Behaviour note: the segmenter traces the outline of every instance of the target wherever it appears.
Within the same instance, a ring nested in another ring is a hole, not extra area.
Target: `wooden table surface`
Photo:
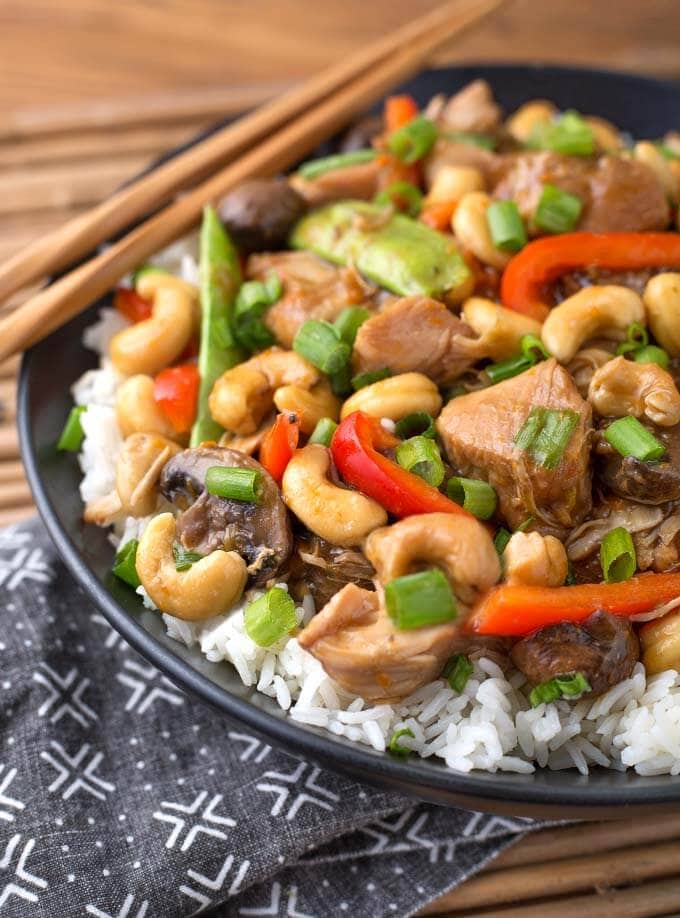
[[[117,0],[4,0],[0,4],[0,259],[103,197],[162,150],[185,139],[221,115],[252,105],[344,54],[361,42],[436,4],[430,0],[351,0],[328,4],[302,0],[259,0],[247,3],[230,0]],[[666,816],[541,831],[505,853],[483,872],[427,909],[427,913],[457,916],[631,918],[635,916],[680,915],[680,813]],[[680,78],[680,19],[677,0],[620,0],[616,5],[577,0],[510,0],[501,11],[448,47],[435,59],[436,63],[489,60],[563,62],[628,69]],[[16,359],[0,367],[0,526],[32,513],[29,490],[22,477],[14,419]]]

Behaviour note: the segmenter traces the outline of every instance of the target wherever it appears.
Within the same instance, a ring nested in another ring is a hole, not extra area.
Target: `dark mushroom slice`
[[[166,464],[161,475],[160,488],[164,496],[182,510],[177,520],[177,537],[187,550],[207,554],[217,549],[236,550],[247,562],[251,585],[263,585],[280,573],[290,558],[293,542],[288,513],[282,501],[278,487],[267,471],[254,459],[236,450],[217,447],[199,447],[181,452]],[[251,503],[214,496],[205,490],[206,471],[213,466],[245,468],[259,471],[262,483],[262,497],[260,503]]]
[[[299,601],[307,593],[311,594],[317,609],[321,609],[328,601],[348,583],[353,583],[365,589],[373,590],[372,579],[375,575],[374,568],[361,551],[337,546],[310,532],[304,532],[296,537],[291,562],[291,592]]]
[[[564,622],[542,628],[515,644],[511,652],[511,657],[514,663],[535,686],[560,675],[581,672],[588,681],[594,694],[602,693],[630,676],[634,666],[639,658],[639,646],[637,637],[628,619],[598,610],[580,624]]]
[[[282,248],[293,225],[306,211],[306,202],[283,178],[272,179],[254,179],[243,182],[227,194],[221,201],[218,208],[219,216],[237,245],[246,252]]]
[[[616,495],[646,504],[659,505],[680,499],[680,424],[670,428],[659,427],[649,423],[643,423],[651,433],[666,446],[667,452],[662,460],[654,462],[641,461],[632,457],[624,457],[604,440],[601,432],[614,420],[610,418],[603,421],[597,436],[595,451],[597,456],[596,475],[602,483]]]

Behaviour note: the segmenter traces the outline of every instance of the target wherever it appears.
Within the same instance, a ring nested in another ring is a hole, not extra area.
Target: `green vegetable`
[[[260,350],[275,344],[276,338],[262,321],[262,317],[271,305],[280,298],[282,291],[282,284],[277,274],[271,273],[265,281],[248,281],[242,284],[236,297],[233,312],[233,320],[234,334],[239,344],[250,351]]]
[[[448,496],[459,505],[479,519],[486,520],[492,517],[496,509],[497,503],[497,496],[495,490],[487,483],[479,480],[460,477],[453,477],[448,480],[447,489]]]
[[[317,443],[329,447],[334,433],[338,426],[336,422],[331,419],[326,417],[319,420],[316,425],[309,439],[309,443]]]
[[[352,389],[356,391],[367,386],[392,376],[392,371],[388,368],[382,368],[377,370],[364,372],[356,375],[352,377],[351,382]]]
[[[656,147],[663,156],[667,159],[672,160],[676,160],[680,159],[680,154],[670,147],[666,145],[661,141],[655,143]]]
[[[617,347],[616,355],[624,355],[638,350],[647,347],[649,343],[649,337],[646,328],[639,323],[633,322],[626,328],[626,340]]]
[[[401,419],[396,423],[395,430],[395,435],[401,439],[407,439],[414,436],[422,436],[434,439],[436,435],[434,420],[431,415],[424,412],[414,412]]]
[[[493,385],[513,377],[522,373],[534,366],[537,361],[533,358],[521,354],[487,366],[483,369]]]
[[[343,309],[336,319],[334,325],[343,341],[351,348],[353,346],[360,327],[371,315],[371,311],[363,307],[354,306]]]
[[[457,604],[449,583],[440,569],[432,569],[400,577],[388,582],[384,590],[387,611],[398,629],[407,630],[443,623],[454,619],[457,614]]]
[[[74,406],[70,411],[67,419],[57,444],[57,450],[61,451],[78,452],[82,444],[84,437],[84,433],[81,423],[81,418],[88,406]]]
[[[360,149],[343,153],[335,154],[305,162],[297,170],[299,175],[308,180],[315,179],[322,175],[335,170],[372,161],[377,157],[377,151],[370,149]]]
[[[494,539],[494,546],[499,556],[502,555],[511,537],[511,533],[504,527],[500,527],[496,532]]]
[[[553,234],[567,233],[575,229],[581,214],[583,205],[581,200],[576,196],[568,193],[551,184],[545,184],[534,215],[534,222],[537,228]]]
[[[628,416],[612,422],[606,429],[603,437],[624,457],[631,456],[641,461],[651,461],[661,459],[666,453],[666,446],[655,437],[634,417]]]
[[[574,697],[592,690],[590,685],[582,672],[576,672],[571,674],[559,675],[550,680],[536,686],[530,691],[529,700],[532,707],[536,707],[543,703],[551,703],[562,697]]]
[[[205,487],[210,494],[229,499],[258,504],[262,497],[262,473],[256,470],[236,467],[213,466],[207,469],[205,477]]]
[[[518,252],[528,241],[527,233],[518,208],[514,201],[506,200],[499,200],[491,203],[488,207],[486,213],[486,218],[493,244],[499,249],[509,252]]]
[[[592,155],[595,151],[596,144],[594,135],[592,130],[579,113],[570,109],[550,123],[537,125],[532,134],[527,145],[533,148],[552,150],[567,155]]]
[[[624,527],[618,527],[605,534],[600,547],[600,560],[604,579],[607,583],[624,581],[630,579],[634,574],[637,568],[637,561],[635,548],[632,537]]]
[[[524,335],[520,340],[520,345],[522,353],[525,357],[533,358],[535,363],[541,360],[547,359],[551,356],[544,344],[536,335],[530,333]]]
[[[407,747],[401,745],[399,741],[402,737],[407,736],[411,738],[415,738],[415,735],[410,728],[401,728],[394,731],[388,743],[387,750],[390,754],[402,757],[406,757],[413,751]]]
[[[173,555],[175,562],[176,571],[181,572],[188,570],[193,564],[202,559],[203,555],[196,552],[186,550],[178,541],[173,544]]]
[[[316,367],[324,373],[332,376],[346,369],[348,365],[351,351],[347,343],[343,341],[337,328],[326,320],[308,320],[298,329],[293,342],[293,350],[300,354]]]
[[[552,471],[559,465],[579,419],[578,412],[566,409],[551,409],[543,407],[537,407],[532,409],[525,422],[515,438],[515,444],[529,454],[535,463]]]
[[[136,569],[136,558],[139,542],[137,539],[131,539],[117,552],[112,570],[114,575],[136,589],[142,584]]]
[[[412,164],[423,158],[430,150],[437,139],[438,131],[434,122],[420,114],[387,137],[387,147],[396,158],[407,164]]]
[[[381,205],[391,205],[414,218],[418,216],[422,207],[423,195],[419,188],[409,182],[403,181],[398,181],[391,184],[374,196],[374,203]]]
[[[208,398],[215,382],[222,374],[243,359],[243,353],[236,345],[231,328],[232,311],[236,294],[241,282],[241,273],[238,255],[214,208],[207,206],[204,210],[200,238],[200,297],[202,313],[198,367],[201,381],[199,391],[197,417],[191,433],[190,446],[196,446],[206,440],[218,440],[223,430],[212,418],[208,406]]]
[[[461,653],[453,656],[447,663],[442,674],[452,689],[460,694],[463,691],[469,679],[473,672],[473,666],[468,656]]]
[[[565,586],[571,586],[576,584],[577,582],[576,576],[571,561],[568,561],[568,571],[564,583]]]
[[[246,632],[253,642],[262,647],[268,647],[280,640],[294,629],[298,625],[295,613],[295,603],[287,591],[280,587],[274,587],[265,594],[247,606],[244,615],[244,624]]]
[[[334,263],[355,266],[359,272],[386,289],[403,296],[418,294],[440,299],[466,282],[471,274],[452,238],[436,231],[402,214],[387,214],[379,205],[358,201],[343,201],[327,205],[310,213],[298,222],[290,238],[292,248],[309,250]]]
[[[515,530],[515,532],[524,532],[528,531],[535,522],[535,518],[533,515],[529,515]]]
[[[445,471],[438,447],[433,439],[421,435],[413,437],[402,442],[396,449],[396,459],[399,465],[422,478],[429,484],[438,488],[444,479]]]
[[[640,363],[655,363],[664,369],[668,369],[670,362],[669,354],[663,349],[655,345],[648,345],[633,352],[633,361]]]

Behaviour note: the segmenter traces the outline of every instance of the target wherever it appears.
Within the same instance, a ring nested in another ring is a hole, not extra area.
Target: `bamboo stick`
[[[3,379],[17,376],[20,363],[20,357],[17,355],[4,361],[0,361],[0,379]]]
[[[20,481],[12,481],[4,482],[0,481],[0,509],[15,508],[29,506],[32,504],[32,497],[30,489],[26,480]]]

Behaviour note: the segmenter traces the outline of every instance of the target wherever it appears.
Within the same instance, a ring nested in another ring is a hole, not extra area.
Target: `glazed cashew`
[[[506,128],[516,141],[523,144],[527,142],[538,125],[550,123],[557,114],[557,109],[551,102],[544,100],[533,100],[519,107],[506,121]]]
[[[492,201],[489,195],[482,191],[475,191],[465,194],[460,200],[452,219],[452,227],[455,235],[461,245],[468,250],[483,263],[501,270],[505,268],[511,257],[510,253],[504,252],[495,246],[492,240],[486,217],[487,210]]]
[[[487,528],[475,519],[459,514],[432,513],[411,516],[392,525],[376,530],[369,535],[363,551],[376,569],[378,581],[383,584],[428,565],[441,567],[451,582],[455,595],[462,604],[471,605],[479,594],[487,590],[498,581],[501,571],[498,556]]]
[[[320,381],[320,373],[304,358],[295,352],[273,347],[226,371],[215,383],[209,398],[209,408],[214,419],[226,429],[244,437],[255,432],[266,414],[272,410],[276,390],[285,386],[295,386],[307,390]]]
[[[674,272],[665,272],[652,277],[646,285],[643,295],[643,301],[646,309],[648,322],[656,340],[673,356],[680,356],[680,273]]]
[[[596,371],[615,356],[610,351],[600,348],[584,348],[579,350],[566,367],[571,375],[581,396],[587,398],[588,390],[591,380]]]
[[[156,507],[157,497],[156,487],[163,467],[167,461],[181,450],[180,446],[159,434],[151,433],[135,433],[126,438],[117,460],[116,471],[116,489],[122,508],[127,516],[141,517],[150,515]]]
[[[548,350],[564,365],[570,362],[584,342],[596,336],[617,330],[623,332],[632,322],[645,323],[642,299],[632,290],[624,286],[604,285],[584,288],[551,310],[542,327],[541,337]]]
[[[642,653],[642,661],[648,674],[652,675],[670,669],[680,669],[680,608],[643,625],[639,632],[639,636]]]
[[[386,378],[358,390],[344,402],[341,412],[341,419],[356,411],[361,411],[373,417],[390,419],[396,421],[413,412],[422,411],[435,416],[439,413],[443,402],[436,385],[425,374],[410,372]]]
[[[188,621],[196,621],[212,617],[230,609],[241,596],[247,579],[246,564],[237,552],[218,550],[207,555],[183,572],[177,572],[173,552],[176,528],[174,516],[170,513],[163,513],[151,520],[141,537],[136,556],[136,568],[143,587],[160,611]]]
[[[543,536],[537,532],[515,532],[511,537],[503,553],[505,580],[508,584],[546,586],[563,586],[568,572],[568,560],[565,548],[561,541],[551,535]]]
[[[607,153],[613,153],[621,149],[624,145],[621,135],[617,128],[610,122],[605,119],[595,116],[588,116],[584,119],[592,131],[597,145],[600,150]]]
[[[329,449],[319,444],[309,444],[301,450],[298,450],[290,461],[283,476],[282,493],[284,501],[295,515],[313,532],[332,544],[345,547],[358,546],[368,534],[387,522],[387,513],[378,503],[358,492],[340,487],[328,479],[331,463]]]
[[[301,431],[310,436],[319,420],[327,416],[336,422],[339,417],[342,401],[333,394],[329,382],[323,380],[310,389],[294,385],[283,386],[277,389],[274,394],[274,403],[279,411],[294,412],[297,416]]]
[[[671,375],[655,363],[637,363],[620,356],[609,361],[594,374],[589,387],[588,398],[596,411],[603,417],[624,417],[630,415],[648,420],[660,426],[673,426],[680,422],[680,394]]]
[[[663,155],[655,144],[648,141],[641,141],[636,143],[633,152],[633,158],[647,165],[652,170],[668,196],[674,200],[678,199],[678,180],[668,160]]]
[[[515,356],[519,351],[521,338],[528,333],[541,337],[541,323],[527,316],[499,305],[490,300],[479,297],[472,297],[463,304],[462,317],[479,338],[472,342],[476,353],[496,361]]]
[[[152,313],[150,317],[123,330],[113,337],[110,347],[110,357],[116,369],[122,374],[131,375],[140,373],[154,375],[174,361],[187,346],[198,325],[197,289],[173,276],[158,272],[149,272],[141,276],[137,284],[137,290],[143,298],[152,299]]]
[[[427,203],[458,201],[468,192],[485,190],[485,180],[481,170],[471,166],[457,166],[445,164],[438,170],[431,186],[428,191],[426,199]]]
[[[119,387],[116,393],[116,414],[117,422],[123,437],[127,437],[134,433],[157,433],[169,439],[176,440],[180,439],[169,420],[159,407],[153,396],[154,380],[149,376],[140,374],[131,377],[123,382]]]

